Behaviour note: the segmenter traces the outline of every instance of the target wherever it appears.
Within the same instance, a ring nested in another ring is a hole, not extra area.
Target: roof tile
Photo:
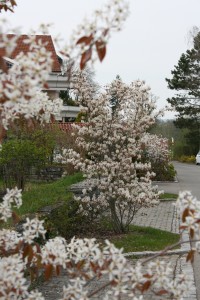
[[[52,72],[61,72],[61,66],[59,62],[58,57],[56,53],[52,38],[50,35],[36,35],[36,41],[41,40],[43,44],[44,42],[46,45],[45,47],[47,51],[51,52],[52,58],[53,59]],[[23,41],[29,37],[26,35],[20,35],[18,39],[17,40],[17,46],[9,57],[9,58],[14,59],[18,54],[22,52],[26,54],[29,50],[30,46],[31,45],[23,43],[25,42]],[[8,37],[12,38],[15,35],[13,34],[8,34]],[[3,49],[0,49],[0,52],[2,53]]]

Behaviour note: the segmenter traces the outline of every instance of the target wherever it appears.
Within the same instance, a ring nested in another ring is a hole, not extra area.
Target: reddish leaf
[[[102,41],[98,41],[95,43],[98,56],[100,61],[102,62],[106,54],[106,47],[104,42]]]
[[[108,28],[104,30],[103,35],[104,36],[106,36],[108,34],[109,30],[109,28]]]
[[[156,292],[156,295],[162,296],[160,295],[168,294],[168,291],[166,290],[161,290],[158,292]]]
[[[80,65],[80,69],[83,70],[87,62],[90,60],[92,55],[92,51],[91,47],[83,53],[81,59]]]
[[[31,244],[29,248],[28,259],[29,264],[32,260],[34,255],[34,254]]]
[[[84,36],[79,39],[76,44],[86,43],[84,44],[88,45],[92,42],[93,38],[93,37],[92,33],[90,36]]]
[[[63,51],[59,51],[59,53],[67,57],[69,57],[71,56],[67,53]]]
[[[194,236],[194,229],[190,228],[190,237],[193,238]]]
[[[7,66],[5,61],[1,55],[0,58],[0,69],[5,73],[9,72],[8,71],[8,66]]]
[[[46,265],[45,268],[45,280],[49,280],[52,275],[53,271],[53,266],[51,265]]]
[[[48,89],[49,87],[50,86],[46,83],[44,83],[43,87],[45,88],[43,89]]]
[[[1,143],[6,135],[6,131],[2,124],[0,124],[0,143]]]
[[[141,290],[142,292],[142,293],[149,289],[149,288],[151,285],[151,281],[146,281],[143,285]]]
[[[186,229],[188,227],[186,226],[181,226],[178,228],[182,229]]]
[[[85,264],[85,262],[83,259],[82,261],[78,262],[76,266],[78,270],[81,270]]]
[[[32,283],[35,279],[36,277],[36,274],[34,270],[30,269],[30,278]]]
[[[51,113],[50,120],[53,124],[55,121],[55,116],[52,114]]]
[[[17,4],[14,0],[10,0],[12,6],[16,6]]]
[[[20,220],[19,216],[15,213],[17,212],[12,212],[12,217],[14,224],[17,224]]]
[[[56,266],[56,275],[59,276],[61,271],[61,267],[60,266]]]
[[[186,260],[187,262],[190,261],[191,261],[192,264],[194,260],[194,255],[195,251],[194,250],[190,250],[188,253]]]
[[[147,273],[148,274],[144,274],[143,277],[148,278],[152,278],[154,276],[152,275],[151,275]]]
[[[30,247],[30,245],[29,244],[25,245],[25,246],[23,250],[23,258],[24,258],[29,255]]]
[[[41,253],[41,249],[38,243],[35,243],[35,246],[37,250],[37,253]]]
[[[189,214],[189,210],[190,209],[186,208],[183,213],[182,216],[182,221],[185,222],[186,218]]]
[[[36,261],[37,269],[41,269],[43,266],[44,265],[40,262],[42,261],[41,256],[37,255],[39,256],[36,256],[37,260]]]
[[[96,273],[96,272],[98,269],[99,268],[97,264],[95,264],[92,262],[90,262],[90,265],[93,271]]]

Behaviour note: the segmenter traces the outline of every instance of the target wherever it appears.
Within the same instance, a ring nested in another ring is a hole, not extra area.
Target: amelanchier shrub
[[[100,213],[104,213],[105,210],[109,210],[113,226],[114,232],[126,232],[136,213],[142,206],[147,207],[154,205],[158,203],[159,193],[153,185],[151,180],[154,175],[151,171],[151,164],[147,161],[142,161],[143,148],[148,146],[150,142],[149,134],[144,138],[146,131],[155,121],[155,103],[150,94],[150,88],[141,81],[136,81],[128,85],[117,79],[106,87],[106,91],[98,95],[92,100],[92,92],[86,77],[82,76],[79,80],[81,87],[86,86],[82,91],[84,109],[87,110],[87,122],[85,126],[76,126],[77,132],[76,144],[85,151],[87,157],[82,157],[79,152],[73,149],[63,151],[66,156],[66,160],[72,163],[83,172],[88,180],[88,189],[83,191],[84,196],[78,199],[80,202],[80,211],[92,221]],[[115,94],[115,104],[111,106],[111,100]]]
[[[45,237],[45,231],[43,227],[43,222],[35,218],[31,219],[27,218],[23,226],[23,230],[20,234],[10,227],[6,229],[0,228],[0,299],[9,299],[44,300],[43,295],[36,290],[29,291],[30,279],[34,280],[42,271],[46,279],[50,278],[53,273],[59,275],[62,268],[66,271],[67,280],[60,300],[71,300],[90,299],[104,289],[107,288],[103,299],[118,299],[122,296],[132,299],[143,299],[143,294],[150,289],[154,292],[155,297],[167,294],[174,299],[182,299],[190,288],[190,282],[185,274],[178,275],[173,280],[173,270],[169,263],[160,260],[147,259],[144,263],[146,267],[142,272],[142,265],[138,262],[134,267],[125,258],[121,250],[117,249],[107,240],[105,248],[100,247],[95,239],[72,239],[68,244],[64,238],[58,237],[49,240],[41,246],[36,243],[35,239],[41,236]],[[61,100],[50,101],[47,96],[41,92],[50,72],[51,58],[41,43],[35,44],[33,35],[26,39],[30,45],[30,51],[29,55],[20,54],[16,59],[17,63],[8,70],[2,59],[15,49],[17,36],[9,40],[6,34],[11,29],[5,30],[4,23],[0,28],[0,44],[4,51],[0,55],[1,80],[0,85],[0,139],[4,139],[5,131],[20,114],[26,119],[34,118],[41,122],[49,121],[51,116],[60,110]],[[122,22],[126,19],[128,11],[124,1],[112,0],[103,11],[98,11],[95,15],[94,22],[83,24],[80,35],[74,35],[75,44],[81,45],[77,52],[81,57],[81,69],[91,58],[93,50],[97,52],[99,59],[102,60],[105,55],[106,44],[112,29],[120,30]],[[199,251],[200,203],[187,191],[180,194],[176,205],[182,217],[181,230],[187,230],[189,234],[196,242],[186,258],[192,261],[195,251]],[[15,188],[7,191],[0,206],[0,218],[2,223],[11,218],[14,223],[18,223],[18,216],[12,210],[13,206],[19,207],[22,203],[21,196],[21,190]],[[148,90],[142,83],[137,82],[130,86],[124,86],[123,92],[138,91],[139,95],[134,97],[142,104],[138,106],[133,101],[133,106],[138,108],[138,114],[143,116],[143,111],[149,108]],[[126,147],[124,152],[120,154],[116,151],[116,166],[119,162],[118,158],[124,155],[124,160],[120,161],[124,170],[127,165],[126,156],[130,151],[133,158],[138,158],[137,153],[138,147]],[[133,172],[137,188],[139,181],[144,186],[143,174],[143,165],[127,156],[130,166],[134,165],[137,171],[142,174],[136,178]],[[105,276],[108,281],[96,290],[88,291],[87,281]],[[108,107],[104,105],[106,97],[102,96],[98,102],[99,108],[95,105],[93,117],[100,121],[99,110],[108,111]],[[135,144],[140,143],[140,127],[142,133],[146,123],[151,122],[147,116],[138,120],[138,129],[135,123],[138,134],[135,138]],[[1,0],[0,5],[0,10],[12,10],[16,3],[12,0]],[[126,128],[127,122],[122,113],[120,124],[114,123],[112,130],[117,133],[122,131],[122,123]],[[124,176],[122,178],[119,197],[127,197],[129,190],[124,188]],[[134,145],[128,130],[123,141],[129,145]],[[112,138],[107,137],[107,145],[103,142],[101,146],[107,149],[112,149]],[[94,160],[92,147],[88,149],[90,161]],[[97,129],[95,141],[102,138],[101,131]],[[111,179],[115,171],[112,156],[111,165]],[[111,186],[110,195],[115,192],[114,182],[110,180]],[[128,116],[129,106],[124,105],[124,114]],[[104,118],[106,122],[111,116],[106,113]],[[107,179],[100,184],[107,186]],[[76,90],[79,86],[79,81],[76,81]],[[120,134],[119,145],[123,142]],[[145,196],[140,193],[141,201]],[[147,184],[149,184],[149,175],[147,175]],[[130,174],[132,177],[132,170],[129,166]],[[160,254],[164,254],[168,250],[165,250]],[[91,133],[94,128],[90,126]],[[111,132],[105,130],[106,134]],[[144,169],[146,177],[146,166]],[[91,162],[91,167],[95,166]]]

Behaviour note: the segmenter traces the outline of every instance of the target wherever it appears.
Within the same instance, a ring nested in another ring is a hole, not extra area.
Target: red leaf
[[[60,266],[56,266],[56,275],[59,276],[61,271],[61,267]]]
[[[16,6],[17,4],[14,0],[10,0],[12,6]]]
[[[51,113],[50,119],[53,124],[55,121],[55,116],[52,114]]]
[[[17,213],[13,211],[12,213],[12,217],[14,224],[17,224],[20,220],[19,216],[16,214]]]
[[[161,295],[168,294],[168,291],[166,290],[161,290],[158,292],[156,292],[156,295],[163,296]]]
[[[154,276],[152,275],[151,275],[147,273],[148,274],[144,274],[143,277],[148,278],[152,278]]]
[[[28,256],[28,262],[31,262],[33,258],[34,254],[33,250],[31,246],[30,244],[30,246]]]
[[[52,275],[53,271],[53,266],[51,265],[46,265],[45,268],[45,280],[49,280]]]
[[[98,41],[95,43],[98,56],[100,61],[102,62],[106,54],[106,47],[104,42],[102,41]]]
[[[86,64],[91,58],[92,54],[92,50],[91,47],[83,53],[81,58],[80,67],[81,70],[84,69],[84,68]]]
[[[79,39],[76,44],[86,43],[84,44],[88,45],[92,42],[93,38],[93,37],[92,33],[90,36],[84,36]]]
[[[192,264],[194,260],[194,256],[195,250],[190,250],[188,253],[186,260],[187,262],[190,261],[191,261]]]
[[[185,222],[186,218],[189,214],[189,210],[190,209],[186,208],[183,213],[182,216],[182,221]]]
[[[148,290],[151,285],[151,281],[146,281],[143,285],[141,290],[142,292],[142,293],[147,290]]]
[[[26,245],[25,246],[23,250],[23,258],[24,258],[29,255],[30,247],[32,247],[28,244]]]
[[[44,83],[43,88],[45,89],[49,89],[49,87],[48,83]]]
[[[5,62],[5,61],[1,55],[0,58],[0,69],[5,73],[9,72],[8,71],[8,68]]]
[[[194,236],[194,229],[190,228],[190,237],[193,238]]]

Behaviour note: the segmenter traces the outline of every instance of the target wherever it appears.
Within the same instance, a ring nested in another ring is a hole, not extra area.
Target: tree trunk
[[[119,217],[117,215],[115,201],[116,200],[112,199],[109,204],[110,208],[111,216],[112,225],[115,232],[116,233],[124,233],[125,231],[125,229],[122,222],[120,222]]]

